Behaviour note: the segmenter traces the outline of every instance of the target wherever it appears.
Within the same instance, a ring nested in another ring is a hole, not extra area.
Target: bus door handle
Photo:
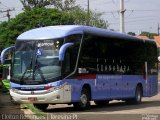
[[[119,83],[114,84],[117,86],[118,84]]]

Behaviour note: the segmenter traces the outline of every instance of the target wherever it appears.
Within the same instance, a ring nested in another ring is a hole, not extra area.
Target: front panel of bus
[[[70,85],[66,85],[64,81],[63,83],[63,78],[70,74],[74,70],[76,61],[77,60],[76,56],[72,57],[73,59],[66,57],[67,55],[64,53],[68,51],[68,50],[69,49],[65,48],[68,44],[71,45],[67,47],[75,47],[78,49],[77,50],[72,52],[76,52],[78,51],[80,42],[82,37],[82,35],[77,34],[79,35],[71,35],[64,38],[53,39],[45,40],[17,40],[16,42],[15,49],[15,53],[13,59],[12,69],[11,80],[11,88],[10,93],[13,100],[13,101],[23,103],[31,102],[31,103],[35,102],[42,103],[57,103],[70,102],[71,100],[71,89]],[[65,60],[64,60],[59,56],[65,56]],[[69,64],[71,59],[72,61],[72,65]],[[64,94],[69,94],[65,97]],[[64,54],[64,55],[60,55],[60,54]],[[68,63],[67,65],[67,61],[68,59]]]

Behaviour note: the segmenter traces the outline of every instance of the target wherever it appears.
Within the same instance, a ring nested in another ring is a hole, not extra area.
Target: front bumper
[[[10,89],[10,94],[13,102],[18,103],[50,103],[54,104],[63,103],[70,103],[71,101],[71,86],[69,85],[65,85],[61,86],[57,88],[52,88],[48,90],[34,91],[25,91]]]

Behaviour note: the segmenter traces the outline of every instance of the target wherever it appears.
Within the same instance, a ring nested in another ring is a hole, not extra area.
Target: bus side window
[[[65,54],[65,57],[63,63],[63,70],[64,76],[66,76],[71,72],[70,59],[70,54],[68,49]]]
[[[62,64],[62,70],[64,74],[65,77],[74,71],[76,62],[76,59],[73,54],[74,54],[73,47],[69,48],[68,48],[65,54],[64,60]]]
[[[97,36],[93,36],[89,34],[85,34],[84,36],[84,40],[83,41],[80,55],[79,59],[78,68],[83,70],[82,74],[83,73],[85,74],[88,73],[92,73],[92,74],[97,72],[97,56],[98,52],[97,47]]]
[[[156,46],[153,45],[155,44],[150,44],[152,43],[146,45],[147,57],[146,55],[147,59],[148,69],[148,74],[152,75],[157,74],[157,51],[155,50],[157,50]]]
[[[65,60],[65,64],[66,62],[65,67],[65,73],[69,73],[70,71],[70,66],[71,68],[70,63],[70,54],[68,53],[66,53]]]

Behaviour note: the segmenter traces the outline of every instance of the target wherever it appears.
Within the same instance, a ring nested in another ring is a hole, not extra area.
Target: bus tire
[[[93,102],[95,103],[95,104],[99,106],[104,106],[109,104],[109,100],[98,100]]]
[[[76,109],[80,110],[84,110],[90,106],[90,99],[89,95],[90,97],[89,93],[90,94],[88,90],[89,89],[83,88],[80,96],[80,101],[75,103],[73,103],[73,105]]]
[[[130,105],[131,104],[140,104],[142,99],[142,94],[143,96],[142,92],[143,94],[142,87],[141,85],[137,85],[135,92],[135,94],[134,98],[130,99],[128,99],[127,98],[126,103]]]
[[[133,103],[136,104],[140,104],[142,100],[143,90],[142,92],[142,87],[139,85],[136,87],[135,96],[133,100]]]
[[[43,111],[45,111],[49,105],[50,104],[33,104],[34,106],[35,107],[40,110]]]

